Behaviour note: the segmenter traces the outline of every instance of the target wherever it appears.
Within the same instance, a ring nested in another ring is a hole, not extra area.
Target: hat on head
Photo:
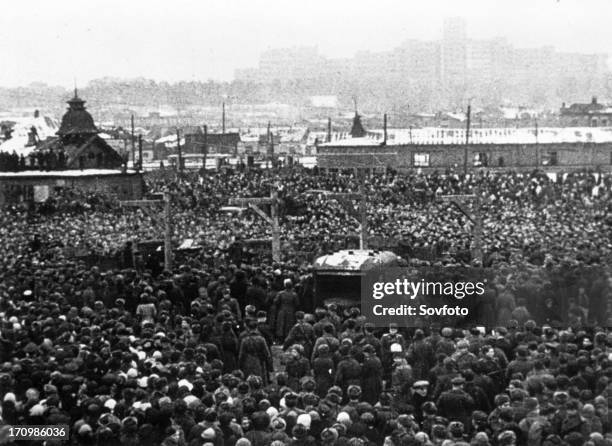
[[[299,424],[303,425],[306,429],[310,429],[311,424],[312,420],[309,414],[302,414],[298,416],[297,420],[297,424]]]
[[[498,444],[501,445],[508,445],[512,444],[516,442],[516,435],[513,431],[509,430],[507,430],[498,435]]]
[[[283,431],[286,429],[286,423],[284,419],[280,417],[277,417],[272,420],[272,427],[274,430]]]
[[[458,377],[454,377],[451,381],[451,384],[454,385],[461,385],[465,383],[465,379],[461,376],[456,376]]]
[[[304,425],[300,424],[296,424],[293,428],[292,430],[292,434],[295,438],[299,440],[305,438],[307,435],[307,429]]]
[[[453,333],[453,332],[452,328],[448,327],[444,327],[441,331],[441,335],[445,337],[451,337]]]
[[[215,438],[215,430],[212,428],[207,428],[202,432],[201,437],[205,440],[214,440]]]
[[[362,392],[361,387],[357,385],[350,385],[348,388],[347,393],[350,398],[358,398],[361,396]]]
[[[325,428],[321,433],[321,440],[325,442],[333,442],[337,441],[339,436],[337,430],[333,428]]]

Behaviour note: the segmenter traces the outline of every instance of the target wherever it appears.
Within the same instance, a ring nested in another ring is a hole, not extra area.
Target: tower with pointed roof
[[[122,156],[99,135],[100,131],[95,125],[93,117],[85,108],[85,101],[78,96],[78,92],[75,88],[73,97],[67,101],[69,106],[61,121],[59,129],[56,133],[57,137],[49,138],[36,144],[36,151],[42,154],[61,155],[64,162],[60,163],[65,169],[119,169],[126,163]]]
[[[74,97],[67,102],[69,106],[68,109],[62,118],[61,124],[57,134],[61,139],[64,144],[81,144],[93,136],[98,134],[99,132],[94,123],[92,116],[86,109],[84,105],[86,101],[82,100],[78,95],[77,89],[75,87]]]
[[[361,118],[357,111],[355,111],[355,115],[353,119],[353,122],[352,127],[350,133],[352,138],[360,138],[366,136],[367,133],[361,121]]]

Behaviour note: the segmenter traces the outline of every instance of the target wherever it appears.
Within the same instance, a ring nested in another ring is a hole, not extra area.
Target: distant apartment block
[[[468,38],[466,23],[462,18],[449,18],[444,21],[442,37],[439,41],[408,40],[389,51],[383,52],[359,51],[353,57],[340,59],[328,58],[320,54],[316,47],[304,47],[268,50],[261,54],[258,68],[236,70],[235,77],[238,81],[265,83],[299,80],[312,81],[320,80],[342,82],[361,82],[379,78],[385,82],[403,82],[408,85],[438,87],[450,89],[454,88],[474,94],[499,94],[502,100],[500,91],[511,96],[528,99],[536,97],[544,91],[566,94],[570,100],[596,93],[601,88],[609,74],[606,54],[582,54],[557,52],[554,47],[526,48],[515,48],[503,38],[476,40]]]

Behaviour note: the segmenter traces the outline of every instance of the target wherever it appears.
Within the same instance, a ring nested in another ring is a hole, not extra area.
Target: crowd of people
[[[565,262],[599,265],[609,259],[612,252],[612,215],[609,204],[612,181],[611,175],[587,173],[559,174],[555,180],[540,172],[479,174],[467,177],[456,175],[420,175],[408,176],[392,173],[368,177],[365,181],[368,237],[385,247],[403,247],[411,257],[428,251],[430,260],[446,257],[458,263],[471,263],[472,222],[449,203],[437,201],[436,197],[449,194],[477,194],[481,197],[479,213],[482,217],[482,247],[486,265],[501,261],[523,261],[538,265]],[[262,239],[270,236],[269,225],[256,214],[248,212],[239,216],[219,210],[235,197],[269,197],[272,188],[278,189],[281,202],[281,240],[285,257],[294,261],[297,256],[309,262],[318,255],[345,247],[346,239],[359,233],[359,224],[338,202],[311,191],[357,192],[361,180],[353,174],[322,174],[303,169],[297,169],[271,175],[257,170],[237,173],[224,173],[202,177],[196,174],[188,174],[179,180],[173,171],[158,171],[147,174],[148,187],[155,192],[167,187],[174,191],[173,215],[175,243],[194,238],[207,248],[225,247],[236,239]],[[67,201],[81,201],[78,197],[60,198],[46,207],[56,207],[55,211],[41,217],[38,222],[17,232],[38,233],[56,244],[67,246],[82,246],[86,249],[102,253],[117,252],[127,240],[141,241],[161,239],[165,224],[162,213],[120,207],[117,203],[109,204],[108,196],[97,199],[105,204],[101,207],[93,203],[76,212],[61,205]],[[23,208],[13,207],[4,217],[3,226],[19,224],[28,214]],[[467,206],[474,216],[477,211],[472,203]]]
[[[249,446],[356,445],[612,446],[612,332],[609,320],[612,289],[609,198],[612,191],[612,176],[583,172],[552,177],[539,172],[462,175],[403,175],[392,172],[360,178],[350,173],[322,173],[298,168],[284,171],[178,175],[160,171],[146,174],[149,191],[172,190],[173,245],[192,238],[202,246],[169,271],[157,272],[127,256],[109,270],[87,265],[73,256],[76,249],[108,255],[125,251],[125,244],[161,238],[165,227],[161,211],[121,207],[111,196],[64,191],[35,208],[10,205],[0,217],[0,444],[12,444],[8,425],[69,425],[71,445]],[[316,301],[312,259],[345,246],[347,237],[358,232],[358,225],[345,208],[319,191],[355,192],[362,183],[367,198],[368,234],[406,250],[413,265],[481,265],[472,255],[471,223],[459,211],[435,198],[447,194],[477,194],[481,206],[467,205],[469,211],[482,215],[484,264],[495,272],[487,287],[495,316],[485,327],[430,324],[427,328],[375,327],[362,315],[357,304],[345,307]],[[242,242],[271,236],[267,222],[255,214],[221,210],[232,197],[269,197],[272,189],[279,192],[283,259],[274,263],[268,256],[251,256]],[[544,295],[550,271],[575,271],[566,314],[560,312],[554,292]],[[597,268],[598,274],[580,276],[583,268]],[[46,446],[59,445],[61,441],[45,440]],[[541,299],[546,307],[535,317]]]
[[[24,154],[17,154],[15,151],[11,152],[0,151],[0,172],[16,172],[30,170],[41,170],[45,171],[56,170],[65,170],[67,159],[63,150],[55,151],[51,149],[49,150],[38,150],[33,152],[26,157]]]

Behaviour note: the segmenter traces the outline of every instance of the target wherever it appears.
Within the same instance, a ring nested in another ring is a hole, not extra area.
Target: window
[[[556,151],[549,151],[544,157],[542,163],[543,165],[548,166],[556,166],[558,163],[558,155]]]
[[[479,152],[474,154],[474,160],[473,165],[478,167],[479,166],[486,167],[488,164],[488,159],[487,154],[483,152]]]
[[[430,155],[427,153],[415,153],[413,157],[413,165],[416,167],[429,167],[430,163]]]

